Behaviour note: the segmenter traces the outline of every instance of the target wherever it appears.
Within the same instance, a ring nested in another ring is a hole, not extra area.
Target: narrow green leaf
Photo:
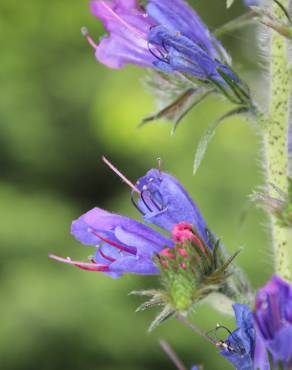
[[[250,12],[245,13],[230,21],[224,24],[213,31],[213,34],[218,38],[219,38],[228,33],[232,33],[246,26],[255,22],[255,18],[256,14],[252,11],[248,11]]]
[[[222,123],[228,118],[232,117],[236,115],[248,112],[248,109],[245,107],[241,107],[230,111],[225,114],[210,124],[205,132],[202,137],[198,145],[195,157],[193,169],[193,173],[194,175],[197,171],[206,153],[206,151],[210,142],[213,137],[218,126]]]
[[[240,249],[237,251],[232,255],[224,262],[223,266],[219,268],[216,272],[216,273],[218,272],[219,273],[224,272],[235,259],[239,254],[241,251],[241,249]]]
[[[201,88],[193,89],[195,88],[190,88],[183,93],[171,103],[159,111],[144,118],[138,127],[141,127],[148,123],[164,118],[169,120],[173,122],[174,124],[172,131],[173,135],[178,125],[188,112],[203,101],[205,98],[213,92],[213,90],[206,90],[205,88]]]

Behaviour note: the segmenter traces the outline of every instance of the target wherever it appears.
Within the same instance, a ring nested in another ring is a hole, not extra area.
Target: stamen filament
[[[124,175],[104,156],[102,156],[102,159],[105,164],[116,174],[131,188],[136,192],[139,194],[140,194],[140,192],[138,188]]]
[[[102,251],[101,246],[98,250],[98,251],[103,258],[111,262],[115,262],[117,260],[107,255]]]
[[[49,258],[50,258],[59,262],[70,264],[78,267],[82,269],[105,272],[108,271],[108,266],[106,265],[101,264],[99,265],[95,263],[90,263],[75,261],[71,260],[69,257],[65,258],[60,257],[52,254],[49,254]]]
[[[98,47],[98,45],[97,45],[89,34],[88,29],[86,27],[82,27],[81,30],[82,35],[86,38],[89,44],[95,49],[99,48]]]
[[[93,234],[106,243],[114,247],[119,249],[120,250],[124,251],[133,255],[136,255],[136,251],[132,248],[130,247],[126,247],[115,242],[104,237],[95,231],[92,231],[92,235]]]

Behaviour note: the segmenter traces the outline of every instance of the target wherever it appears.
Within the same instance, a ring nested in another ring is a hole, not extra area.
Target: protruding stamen
[[[94,42],[92,38],[89,34],[88,29],[86,27],[82,27],[81,30],[82,35],[86,38],[89,44],[95,49],[99,48],[98,47],[98,45]]]
[[[104,237],[95,231],[92,231],[93,236],[94,235],[106,243],[122,251],[124,251],[133,255],[136,255],[136,250],[133,248],[124,246],[108,239]]]
[[[158,169],[159,173],[159,179],[162,180],[162,173],[161,169],[162,161],[160,157],[158,157],[157,160]]]
[[[124,182],[132,189],[139,194],[140,194],[140,190],[125,176],[104,156],[102,156],[102,159],[105,164],[116,174],[121,178],[123,182]]]
[[[100,265],[93,263],[89,263],[76,261],[72,261],[69,257],[65,258],[60,257],[52,254],[49,254],[49,258],[50,258],[59,262],[70,264],[85,270],[94,271],[106,272],[109,270],[107,265]]]

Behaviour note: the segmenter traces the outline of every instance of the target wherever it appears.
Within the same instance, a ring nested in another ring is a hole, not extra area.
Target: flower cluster
[[[179,78],[183,80],[187,88],[194,87],[197,83],[210,84],[238,105],[251,105],[248,89],[240,80],[231,67],[231,59],[219,41],[214,37],[194,10],[183,0],[172,0],[170,5],[169,0],[149,0],[146,9],[135,0],[96,0],[91,2],[91,10],[94,15],[103,22],[105,29],[109,32],[108,36],[103,37],[97,46],[93,41],[85,28],[84,33],[95,50],[95,54],[98,61],[111,68],[121,68],[126,64],[134,64],[144,67],[152,68],[166,74],[174,74],[174,78]]]
[[[95,255],[90,257],[90,263],[77,262],[69,259],[54,258],[81,268],[94,271],[101,271],[114,277],[118,277],[125,273],[146,274],[158,274],[159,270],[152,258],[167,248],[173,248],[174,242],[171,237],[167,237],[146,225],[126,217],[108,212],[99,208],[94,208],[72,223],[71,232],[75,238],[84,244],[96,247]],[[186,222],[195,228],[200,238],[212,249],[212,246],[207,226],[198,208],[178,181],[172,176],[157,169],[152,169],[144,176],[139,179],[136,184],[132,186],[132,201],[142,215],[146,223],[151,223],[171,233],[181,222]]]
[[[222,70],[232,78],[237,79],[230,69],[218,60],[231,61],[221,45],[208,30],[196,13],[182,0],[173,0],[170,7],[169,0],[149,0],[146,10],[133,0],[112,0],[108,1],[96,0],[91,3],[91,11],[97,18],[102,20],[106,29],[111,34],[103,38],[96,48],[96,56],[99,61],[111,68],[121,68],[126,64],[131,63],[146,67],[155,67],[166,73],[176,71],[189,74],[201,80],[213,79],[222,82],[222,78],[218,70]]]

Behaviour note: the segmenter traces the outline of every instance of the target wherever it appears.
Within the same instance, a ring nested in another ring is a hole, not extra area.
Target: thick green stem
[[[288,68],[288,57],[287,40],[278,33],[272,30],[271,33],[271,91],[268,122],[265,128],[266,173],[267,177],[267,183],[270,189],[270,195],[278,197],[276,190],[269,186],[271,183],[286,193],[288,192],[288,154],[287,139],[289,115],[289,101],[291,80]],[[289,264],[289,248],[292,248],[288,244],[288,231],[279,225],[275,217],[271,215],[271,224],[273,241],[275,268],[275,272],[288,280],[291,275]],[[279,17],[283,17],[283,12],[274,2],[272,13]],[[287,7],[288,5],[288,0],[282,0],[282,4]]]

